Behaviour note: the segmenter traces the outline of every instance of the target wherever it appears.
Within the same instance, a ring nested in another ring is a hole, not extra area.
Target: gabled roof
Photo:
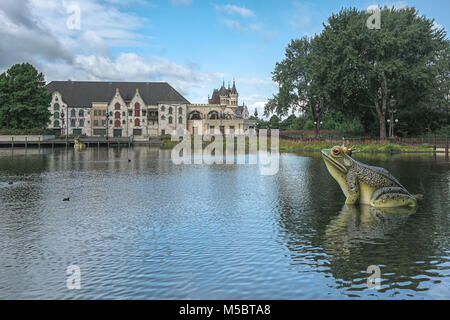
[[[110,82],[88,81],[52,81],[46,85],[47,90],[52,93],[57,91],[61,94],[64,101],[71,107],[90,107],[93,102],[110,102],[114,96],[117,88],[120,94],[125,101],[130,101],[134,96],[138,87],[139,94],[147,105],[158,105],[158,103],[172,103],[189,104],[190,102],[186,99],[171,86],[165,82]]]

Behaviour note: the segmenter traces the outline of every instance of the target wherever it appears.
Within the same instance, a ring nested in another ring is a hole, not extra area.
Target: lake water
[[[338,185],[329,174],[319,154],[280,154],[280,171],[274,176],[261,176],[256,165],[173,165],[170,159],[170,151],[144,147],[129,149],[89,148],[81,153],[63,149],[47,150],[14,150],[0,149],[0,299],[310,299],[381,298],[450,299],[449,229],[450,217],[450,164],[443,157],[423,156],[358,156],[363,162],[384,167],[392,172],[411,193],[425,195],[416,212],[395,212],[343,206],[345,199]],[[66,287],[67,267],[76,264],[81,270],[81,290],[70,290]],[[372,265],[379,266],[381,282],[379,289],[369,289],[367,268]],[[61,201],[68,196],[71,201]]]

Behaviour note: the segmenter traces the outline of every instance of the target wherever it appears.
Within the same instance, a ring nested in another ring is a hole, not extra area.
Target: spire
[[[231,90],[231,94],[237,94],[237,91],[235,83],[235,79],[233,77],[233,86]]]

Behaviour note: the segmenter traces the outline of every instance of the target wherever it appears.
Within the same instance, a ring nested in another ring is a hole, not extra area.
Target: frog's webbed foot
[[[415,207],[417,204],[417,200],[411,195],[403,188],[399,187],[386,187],[375,191],[370,200],[370,205],[376,207],[405,207],[403,206]]]

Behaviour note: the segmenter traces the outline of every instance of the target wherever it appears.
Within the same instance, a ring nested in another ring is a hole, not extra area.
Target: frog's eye
[[[332,150],[332,154],[335,156],[337,156],[341,153],[341,149],[338,147],[334,147]]]

